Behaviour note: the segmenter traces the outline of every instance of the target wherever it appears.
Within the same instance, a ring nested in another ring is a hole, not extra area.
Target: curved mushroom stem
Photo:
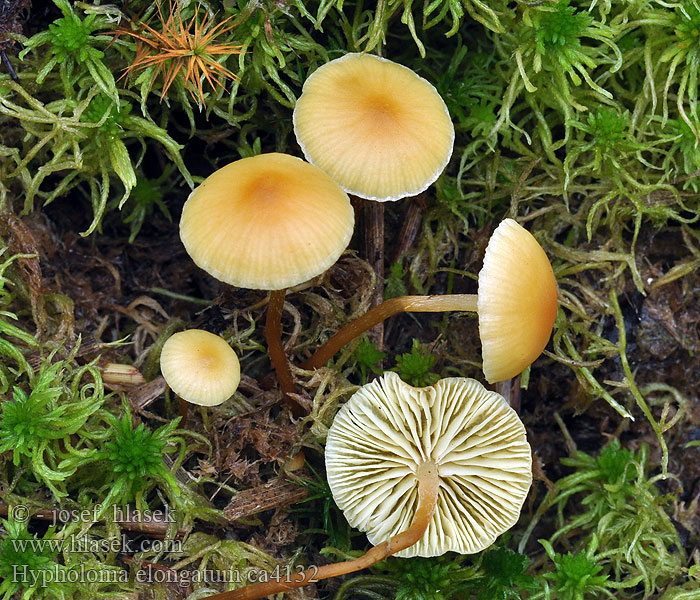
[[[267,309],[266,318],[265,333],[270,361],[275,371],[286,401],[295,417],[299,417],[305,414],[303,407],[293,400],[289,394],[293,394],[296,390],[293,377],[290,369],[288,359],[282,343],[282,327],[281,322],[286,290],[271,290]]]
[[[462,311],[477,312],[477,295],[463,295],[404,296],[389,299],[348,324],[316,350],[314,354],[299,366],[303,369],[315,369],[325,364],[333,355],[354,338],[375,325],[390,317],[403,312],[429,312]]]
[[[309,569],[303,572],[280,579],[272,579],[263,583],[252,584],[239,589],[207,597],[203,600],[254,600],[307,585],[328,578],[355,572],[366,568],[387,557],[411,546],[422,538],[435,511],[439,486],[438,466],[431,460],[421,464],[417,469],[419,503],[418,508],[408,528],[371,549],[362,556],[356,559]]]

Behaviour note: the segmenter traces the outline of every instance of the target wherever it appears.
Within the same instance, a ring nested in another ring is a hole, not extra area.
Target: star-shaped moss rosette
[[[140,505],[145,491],[155,483],[159,483],[171,501],[176,502],[181,493],[178,483],[164,461],[164,455],[181,450],[183,441],[177,434],[178,418],[154,430],[149,429],[142,423],[134,426],[130,409],[125,403],[125,411],[121,419],[110,413],[105,413],[105,418],[111,427],[111,436],[96,459],[107,465],[108,481],[103,488],[102,511],[96,515],[96,519],[114,504],[125,504],[134,500]]]
[[[219,41],[221,37],[233,28],[232,16],[217,23],[206,8],[204,16],[199,15],[202,5],[195,3],[193,16],[188,20],[183,19],[180,3],[175,3],[171,0],[168,7],[169,17],[165,18],[159,5],[158,18],[160,25],[143,22],[136,24],[137,30],[123,28],[117,30],[116,34],[130,36],[136,40],[136,54],[133,61],[126,70],[124,75],[142,71],[146,77],[139,77],[144,84],[150,74],[147,89],[141,88],[144,98],[160,74],[162,78],[161,101],[166,97],[170,88],[175,81],[179,80],[195,101],[201,106],[206,105],[203,80],[216,92],[223,88],[225,79],[236,80],[236,76],[221,64],[228,56],[242,53],[242,46]]]

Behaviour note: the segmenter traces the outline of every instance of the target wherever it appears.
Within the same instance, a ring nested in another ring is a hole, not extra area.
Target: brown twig
[[[155,379],[128,392],[127,397],[131,406],[138,412],[143,410],[152,403],[165,392],[167,385],[163,377],[160,376]]]
[[[493,386],[494,391],[501,395],[518,414],[520,413],[520,405],[521,397],[520,388],[521,378],[520,375],[504,381],[494,383]]]
[[[411,198],[406,199],[401,228],[397,238],[398,239],[392,259],[392,264],[398,262],[413,244],[418,235],[421,226],[424,207],[422,194]]]
[[[372,308],[381,304],[384,298],[384,204],[380,202],[361,200],[363,223],[363,255],[373,268],[376,274],[376,283],[370,304]],[[384,324],[380,321],[367,334],[379,350],[383,349]]]
[[[423,197],[423,193],[419,195],[405,200],[405,206],[403,214],[401,228],[398,235],[396,245],[391,264],[402,261],[403,257],[416,240],[421,228],[423,213],[426,208]],[[392,336],[397,323],[396,319],[384,324],[384,340],[391,347]]]
[[[277,477],[266,484],[239,492],[223,510],[225,518],[230,521],[257,514],[263,511],[290,505],[305,499],[309,494],[308,490],[301,486],[281,477]]]

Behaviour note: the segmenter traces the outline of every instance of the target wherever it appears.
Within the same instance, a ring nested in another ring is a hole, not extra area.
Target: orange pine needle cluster
[[[212,27],[214,18],[208,13],[198,21],[199,5],[195,9],[194,15],[187,23],[183,22],[179,5],[175,8],[170,0],[169,17],[165,21],[159,5],[158,13],[162,26],[160,31],[153,27],[147,22],[140,24],[141,30],[118,29],[116,35],[128,35],[137,40],[137,49],[134,61],[125,71],[122,77],[126,76],[135,71],[155,67],[149,86],[149,91],[160,72],[163,78],[161,102],[179,73],[183,76],[186,87],[196,101],[205,104],[203,82],[204,78],[215,91],[218,86],[223,86],[225,78],[234,80],[238,77],[215,60],[215,56],[243,53],[242,46],[224,43],[214,43],[215,38],[232,29],[233,25],[225,26],[233,17],[228,18]]]

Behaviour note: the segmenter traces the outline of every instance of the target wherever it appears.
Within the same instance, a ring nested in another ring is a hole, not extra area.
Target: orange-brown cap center
[[[269,204],[273,205],[281,200],[286,183],[280,180],[279,174],[275,178],[271,175],[264,174],[259,177],[254,179],[249,183],[247,188],[244,193],[249,199],[252,204]]]
[[[365,107],[366,115],[364,121],[365,126],[373,129],[378,132],[396,127],[398,113],[396,104],[385,96],[374,96],[367,99]]]

